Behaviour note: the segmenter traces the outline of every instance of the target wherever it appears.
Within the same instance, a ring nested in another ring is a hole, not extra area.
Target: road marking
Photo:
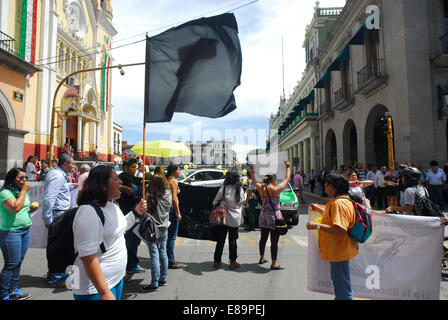
[[[304,247],[308,247],[308,240],[306,236],[301,236],[291,235],[290,238],[292,238],[294,242],[295,242],[299,245]]]
[[[177,237],[175,244],[176,246],[195,247],[203,245],[214,246],[216,245],[216,242],[207,240],[200,240],[185,238]],[[281,236],[279,242],[278,246],[287,246],[293,243],[295,243],[303,247],[308,247],[308,241],[306,236],[289,235],[291,236]],[[247,245],[251,247],[256,247],[259,243],[259,235],[252,234],[246,235],[239,234],[239,244],[244,246]],[[270,241],[268,240],[265,247],[270,247]]]

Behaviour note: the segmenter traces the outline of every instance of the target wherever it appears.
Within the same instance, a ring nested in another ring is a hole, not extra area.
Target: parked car
[[[218,187],[221,186],[224,181],[225,176],[224,175],[223,170],[217,169],[198,169],[189,174],[187,177],[182,179],[182,174],[179,180],[180,184],[181,183],[189,184],[193,186]]]
[[[290,183],[284,189],[280,194],[280,209],[284,218],[288,225],[297,225],[299,221],[299,206],[300,204],[297,196],[294,192],[292,187]],[[256,214],[258,217],[261,210],[261,205],[262,204],[258,203],[255,209]],[[248,214],[248,207],[244,207],[243,213],[247,220]],[[283,181],[278,178],[277,185]],[[258,224],[258,219],[256,219],[256,220]]]

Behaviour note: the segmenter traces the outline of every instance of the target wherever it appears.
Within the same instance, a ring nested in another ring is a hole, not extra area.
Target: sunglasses
[[[23,181],[28,179],[28,176],[20,176],[22,177],[18,177],[16,178]]]

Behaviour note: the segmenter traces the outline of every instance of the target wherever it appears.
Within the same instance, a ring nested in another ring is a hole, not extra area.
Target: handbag
[[[151,213],[146,212],[143,216],[140,217],[140,221],[138,227],[138,231],[142,239],[147,241],[148,242],[154,242],[159,240],[160,236],[159,230],[157,226],[157,224],[154,218]]]
[[[224,187],[221,200],[219,204],[213,208],[209,216],[209,221],[212,227],[222,226],[226,225],[226,212],[227,212],[226,208],[226,204],[224,199],[225,193],[225,185]]]
[[[275,221],[275,226],[276,232],[280,235],[286,235],[288,231],[288,226],[284,219],[283,218],[279,219],[278,220],[275,214],[275,210],[271,199],[269,195],[269,192],[266,184],[266,190],[268,197],[270,203],[272,208]]]

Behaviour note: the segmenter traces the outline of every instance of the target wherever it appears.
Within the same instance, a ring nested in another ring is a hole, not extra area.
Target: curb
[[[321,197],[320,195],[313,193],[305,191],[303,191],[303,194],[307,196],[316,198],[323,201],[327,202],[331,200],[331,198],[325,197]]]

